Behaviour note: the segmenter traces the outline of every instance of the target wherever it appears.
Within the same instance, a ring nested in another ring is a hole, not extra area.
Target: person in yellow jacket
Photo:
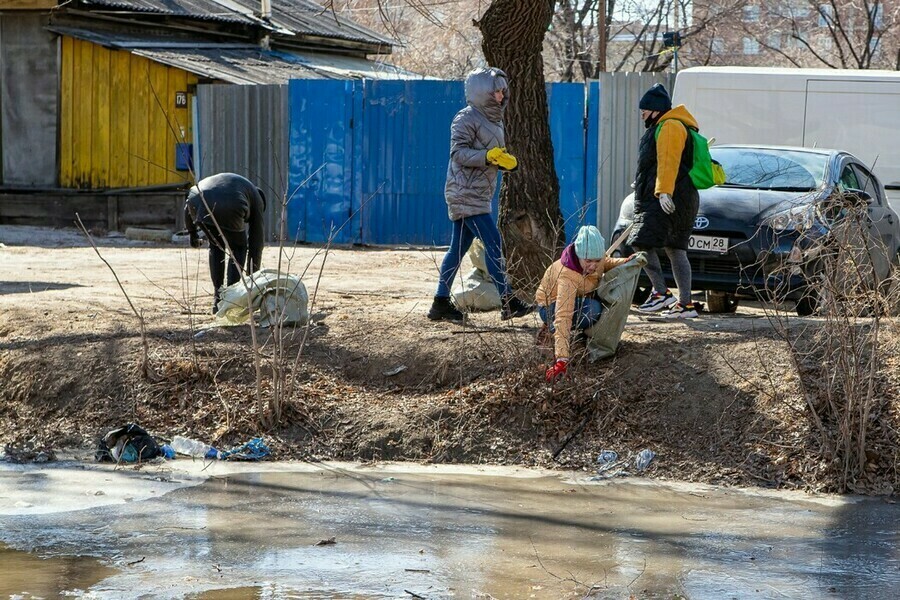
[[[561,257],[547,268],[536,293],[536,301],[540,315],[546,327],[554,336],[555,363],[546,371],[546,381],[553,383],[565,375],[569,360],[572,329],[582,331],[589,328],[599,320],[603,309],[601,302],[592,296],[599,285],[604,273],[631,260],[634,257],[620,258],[605,257],[606,244],[602,235],[595,226],[584,226],[579,229],[575,241],[565,248]]]
[[[634,227],[626,243],[637,251],[646,251],[647,263],[644,270],[653,286],[653,292],[637,310],[647,313],[662,311],[662,316],[675,319],[698,318],[698,308],[691,300],[692,274],[687,255],[690,239],[699,207],[699,194],[689,175],[693,162],[693,143],[688,129],[700,130],[698,123],[684,105],[672,106],[668,92],[662,84],[655,84],[641,98],[639,106],[646,130],[640,141],[638,163],[634,185]],[[667,287],[657,251],[664,248],[672,267],[672,272],[679,294],[677,300]]]

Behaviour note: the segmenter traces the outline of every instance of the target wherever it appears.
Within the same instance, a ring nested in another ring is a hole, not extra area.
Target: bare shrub
[[[884,377],[896,353],[897,322],[891,317],[900,306],[900,275],[888,250],[871,231],[873,227],[865,198],[836,192],[825,201],[797,208],[797,226],[782,234],[795,237],[792,249],[781,266],[769,270],[766,313],[776,332],[787,344],[813,432],[818,439],[821,458],[827,463],[840,491],[870,489],[888,460],[881,451],[886,437],[897,437],[891,426],[881,427],[881,419],[891,419],[891,383]],[[797,302],[813,315],[809,318],[796,318],[785,299],[789,291],[796,295],[796,281],[803,279],[806,283]],[[760,359],[768,370],[774,368],[762,354]]]

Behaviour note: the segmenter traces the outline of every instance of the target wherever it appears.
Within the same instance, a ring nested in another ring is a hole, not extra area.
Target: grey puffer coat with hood
[[[498,90],[508,91],[507,76],[502,70],[494,68],[480,68],[469,74],[465,83],[465,93],[468,106],[458,113],[452,122],[450,156],[445,187],[445,198],[448,205],[449,218],[453,221],[461,218],[491,213],[491,201],[495,192],[498,176],[498,167],[487,162],[486,157],[487,151],[493,148],[505,146],[503,115],[508,102],[508,93],[504,95],[502,102],[498,103],[492,94]]]

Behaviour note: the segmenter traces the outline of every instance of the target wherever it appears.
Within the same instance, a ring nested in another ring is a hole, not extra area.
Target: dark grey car
[[[887,278],[900,260],[900,219],[888,205],[883,186],[866,165],[849,153],[833,150],[786,147],[725,145],[712,147],[712,157],[723,165],[727,178],[724,185],[700,191],[700,207],[688,254],[692,266],[694,290],[705,290],[709,312],[733,311],[741,295],[767,296],[774,289],[780,290],[782,297],[797,300],[797,313],[808,314],[815,310],[815,298],[808,293],[810,273],[795,269],[793,273],[784,268],[785,262],[796,258],[816,236],[827,237],[839,215],[822,209],[836,195],[855,198],[866,203],[865,215],[868,247],[878,249],[871,253],[874,271],[879,278]],[[624,200],[613,235],[614,240],[631,223],[633,216],[633,193]],[[661,252],[667,283],[674,285],[669,266]],[[625,245],[620,253],[627,255],[632,250]],[[642,285],[649,284],[642,276]]]

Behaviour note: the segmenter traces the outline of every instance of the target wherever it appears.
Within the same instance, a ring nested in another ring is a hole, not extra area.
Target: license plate
[[[724,254],[728,252],[729,242],[728,237],[692,235],[689,242],[689,250],[696,251]]]

